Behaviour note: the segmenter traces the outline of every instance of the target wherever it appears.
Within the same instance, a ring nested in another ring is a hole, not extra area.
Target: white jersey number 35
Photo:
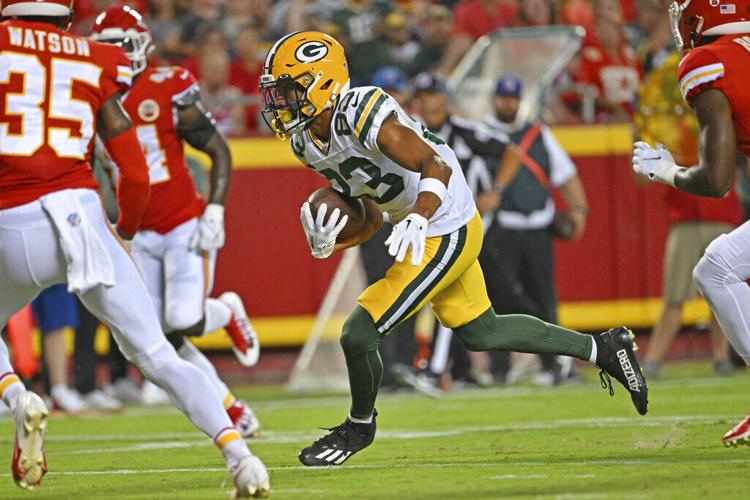
[[[5,52],[0,54],[0,85],[9,84],[13,74],[23,77],[23,92],[6,92],[6,115],[21,117],[20,133],[12,132],[8,123],[0,123],[0,150],[4,155],[23,156],[32,156],[46,143],[62,158],[85,159],[91,139],[94,135],[94,115],[90,104],[83,100],[74,98],[72,94],[73,83],[77,81],[98,88],[102,69],[93,63],[57,58],[52,58],[50,68],[51,76],[48,77],[46,68],[35,55]],[[79,124],[79,133],[74,136],[68,127],[46,127],[47,118],[66,120]],[[45,106],[45,94],[49,95],[49,104]]]

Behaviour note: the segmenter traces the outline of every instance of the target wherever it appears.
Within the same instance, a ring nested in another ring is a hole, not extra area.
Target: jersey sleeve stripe
[[[363,127],[380,96],[384,96],[383,90],[377,89],[373,93],[369,99],[362,101],[364,102],[360,104],[360,108],[363,103],[365,105],[360,114],[358,118],[355,117],[356,124],[354,132],[354,135],[359,138]],[[358,108],[358,112],[360,111]]]
[[[373,105],[362,127],[361,131],[355,132],[358,138],[363,145],[365,140],[374,120],[378,113],[379,109],[386,100],[387,96],[385,93],[381,92],[379,96]]]
[[[714,64],[703,66],[689,72],[680,80],[680,91],[684,98],[691,90],[699,85],[712,81],[724,76],[724,67],[722,63]]]
[[[174,95],[172,98],[172,101],[175,102],[179,101],[192,92],[199,92],[200,90],[199,85],[196,83],[179,93]]]
[[[361,117],[370,101],[372,97],[379,89],[373,89],[364,94],[361,99],[358,105],[354,115],[354,121],[353,119],[354,124],[358,123]]]
[[[129,86],[132,84],[132,78],[133,74],[131,68],[127,66],[121,66],[117,65],[117,73],[116,82],[125,84]]]

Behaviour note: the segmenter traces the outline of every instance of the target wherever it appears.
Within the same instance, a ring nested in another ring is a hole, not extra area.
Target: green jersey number
[[[353,174],[356,170],[360,170],[366,174],[371,179],[364,183],[375,192],[371,195],[367,195],[380,205],[385,204],[396,198],[404,189],[404,183],[403,178],[396,174],[392,173],[387,173],[383,175],[379,167],[368,160],[360,157],[350,157],[339,165],[339,173],[331,169],[324,169],[319,172],[330,181],[338,184],[346,196],[351,196],[351,188],[348,182],[352,178]],[[382,186],[388,186],[384,193],[378,194]]]

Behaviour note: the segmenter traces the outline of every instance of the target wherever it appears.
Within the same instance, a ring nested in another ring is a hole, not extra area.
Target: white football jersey
[[[392,97],[380,88],[367,86],[351,89],[340,97],[333,111],[330,140],[326,145],[306,130],[291,135],[291,147],[298,159],[328,179],[334,189],[343,194],[355,198],[368,197],[375,201],[381,210],[387,213],[394,224],[404,219],[411,211],[416,201],[421,174],[407,170],[387,157],[378,147],[377,138],[381,123],[393,113],[401,124],[412,129],[445,160],[453,170],[443,202],[429,221],[427,236],[439,236],[453,232],[468,223],[475,216],[476,208],[472,194],[453,151],[439,138],[409,116]]]

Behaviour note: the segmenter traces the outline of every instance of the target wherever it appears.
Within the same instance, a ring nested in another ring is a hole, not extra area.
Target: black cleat
[[[593,337],[597,347],[597,365],[601,368],[600,375],[600,380],[603,388],[608,388],[611,396],[615,393],[609,376],[616,378],[629,392],[633,403],[639,414],[644,415],[648,412],[648,388],[635,354],[636,346],[634,340],[634,334],[628,329],[624,327],[617,327]]]
[[[331,466],[340,465],[356,453],[370,445],[374,440],[376,428],[375,418],[378,412],[374,412],[372,423],[368,424],[353,423],[348,417],[342,424],[332,428],[322,428],[331,432],[327,435],[317,440],[310,446],[302,450],[297,457],[304,466]]]

